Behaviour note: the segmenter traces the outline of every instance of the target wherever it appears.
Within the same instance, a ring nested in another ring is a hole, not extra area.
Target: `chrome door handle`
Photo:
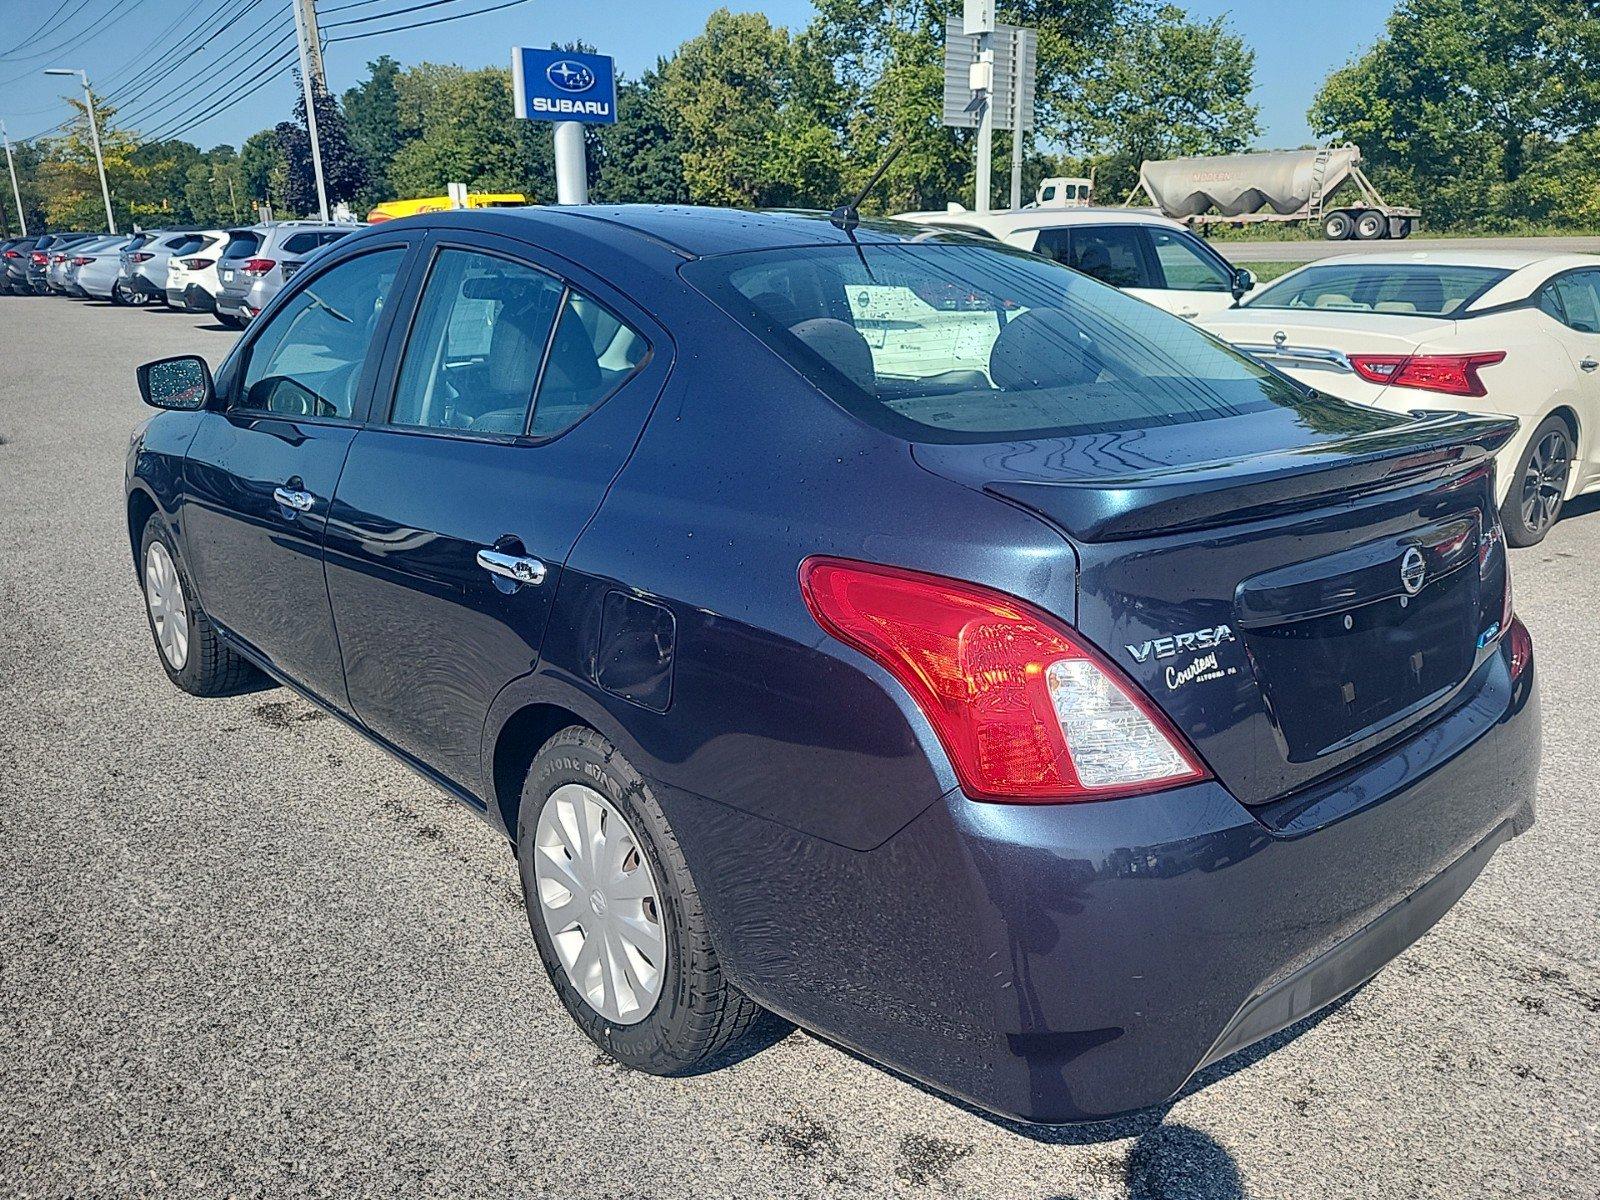
[[[309,492],[298,490],[293,490],[283,487],[278,487],[274,489],[274,499],[281,505],[301,513],[310,512],[314,504],[314,496]]]
[[[1593,372],[1600,368],[1600,362],[1593,358],[1585,358],[1579,364],[1582,369],[1587,372]]]
[[[534,557],[509,554],[492,548],[478,550],[476,557],[477,564],[490,573],[520,584],[537,585],[543,582],[547,572],[546,565]]]

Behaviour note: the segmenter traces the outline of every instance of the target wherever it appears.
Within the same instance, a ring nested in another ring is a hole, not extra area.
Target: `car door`
[[[1039,230],[1033,251],[1123,290],[1128,291],[1169,311],[1176,311],[1175,304],[1166,298],[1157,264],[1142,226],[1130,223],[1113,224],[1079,224]]]
[[[1150,225],[1140,231],[1148,240],[1155,261],[1156,289],[1130,289],[1134,293],[1188,320],[1232,307],[1234,274],[1227,262],[1186,231]]]
[[[341,710],[348,706],[322,566],[322,543],[330,502],[372,383],[394,309],[390,303],[410,248],[404,239],[368,243],[307,279],[250,334],[218,379],[219,410],[204,415],[185,462],[184,549],[207,615],[281,673]]]
[[[1539,306],[1559,324],[1553,332],[1570,359],[1575,375],[1575,388],[1580,399],[1579,420],[1587,428],[1580,430],[1580,448],[1587,444],[1587,457],[1579,466],[1578,488],[1585,487],[1600,467],[1595,455],[1600,451],[1600,439],[1594,432],[1596,422],[1600,420],[1600,267],[1566,272],[1553,278],[1539,293]]]
[[[480,741],[489,705],[504,685],[534,668],[563,562],[633,447],[665,378],[670,359],[665,332],[622,298],[562,261],[523,244],[481,234],[435,237],[427,272],[403,342],[390,357],[369,424],[355,437],[337,490],[326,544],[328,581],[353,711],[372,732],[465,789],[477,791]]]

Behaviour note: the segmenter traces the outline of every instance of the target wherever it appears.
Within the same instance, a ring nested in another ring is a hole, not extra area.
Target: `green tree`
[[[408,197],[443,195],[450,182],[464,182],[471,191],[505,192],[526,191],[537,172],[530,137],[513,117],[510,70],[493,68],[471,71],[425,64],[401,79],[402,110],[420,132],[397,151],[390,169],[390,182],[398,195]]]
[[[660,71],[660,111],[681,158],[684,180],[690,196],[698,202],[747,206],[816,202],[823,193],[835,195],[843,162],[837,136],[809,104],[801,84],[801,61],[787,31],[756,13],[735,14],[721,8],[710,15],[703,33],[683,44]]]
[[[41,160],[34,174],[41,209],[50,229],[104,229],[106,216],[86,105],[83,101],[69,96],[66,100],[77,112],[65,134],[39,142]],[[161,211],[150,203],[152,170],[134,159],[139,146],[137,135],[115,125],[116,108],[95,97],[100,143],[107,181],[119,227],[129,226]]]
[[[1205,22],[1193,22],[1177,7],[1166,5],[1144,15],[1113,44],[1103,68],[1085,87],[1087,133],[1097,157],[1096,184],[1102,197],[1121,197],[1137,183],[1140,164],[1147,159],[1234,153],[1244,150],[1259,131],[1259,110],[1249,99],[1253,85],[1254,55],[1221,17]]]
[[[238,160],[241,200],[247,199],[251,206],[268,204],[279,210],[288,210],[282,188],[287,176],[287,164],[275,130],[263,130],[247,138],[241,147]]]
[[[364,206],[392,196],[388,172],[394,158],[407,138],[400,121],[400,98],[398,81],[402,73],[400,63],[385,53],[367,64],[369,76],[362,83],[347,90],[343,97],[343,109],[350,139],[365,161],[368,175],[366,194],[361,197]]]
[[[365,161],[350,141],[343,118],[333,97],[323,89],[314,87],[320,158],[329,205],[356,200],[367,184],[368,178]],[[294,120],[277,124],[274,131],[283,155],[287,171],[283,190],[285,204],[292,213],[305,214],[318,212],[319,201],[307,127],[304,89],[297,86]]]
[[[1593,220],[1594,203],[1583,204],[1585,187],[1571,176],[1574,169],[1594,189],[1593,132],[1600,123],[1600,20],[1587,0],[1401,0],[1375,47],[1328,78],[1311,107],[1308,119],[1319,136],[1358,143],[1376,182],[1394,199],[1418,202],[1432,223],[1504,228],[1524,220]]]
[[[599,202],[613,203],[634,202],[665,204],[688,203],[689,194],[683,173],[681,149],[667,124],[660,89],[661,70],[665,61],[658,61],[657,67],[636,81],[624,80],[618,85],[618,121],[600,130],[601,153],[594,197]]]

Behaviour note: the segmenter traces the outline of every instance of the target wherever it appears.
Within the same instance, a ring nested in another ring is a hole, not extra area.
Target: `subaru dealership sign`
[[[609,56],[518,47],[513,49],[513,87],[516,117],[528,119],[608,124],[616,122],[616,95],[613,59]]]

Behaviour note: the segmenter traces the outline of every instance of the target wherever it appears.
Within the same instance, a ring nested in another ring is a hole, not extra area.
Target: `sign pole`
[[[558,121],[553,124],[554,158],[558,203],[564,205],[582,205],[588,203],[587,167],[586,148],[583,124],[576,121]]]
[[[993,67],[994,61],[993,32],[985,31],[978,34],[978,57],[979,71],[986,89],[980,110],[977,136],[976,165],[975,211],[985,213],[990,211],[992,190],[991,178],[993,127]]]

